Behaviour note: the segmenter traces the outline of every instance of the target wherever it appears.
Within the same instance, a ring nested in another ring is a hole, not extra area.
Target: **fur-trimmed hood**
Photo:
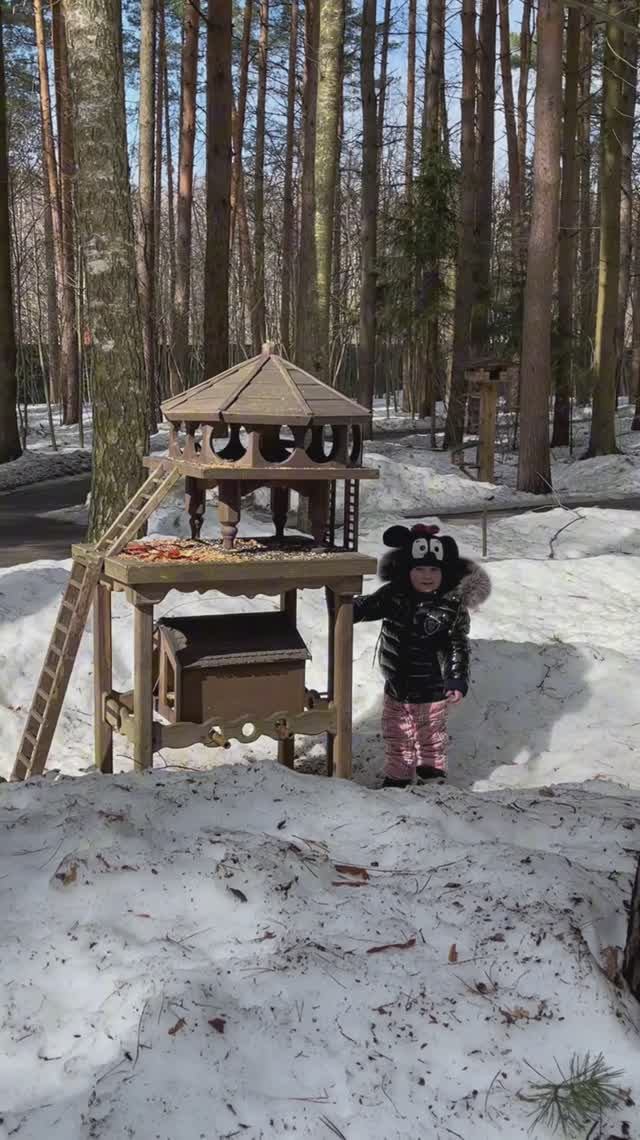
[[[471,611],[479,609],[490,597],[492,588],[491,580],[485,569],[471,559],[461,559],[460,563],[464,568],[464,573],[457,590],[465,607]]]
[[[466,608],[471,611],[479,609],[488,599],[491,593],[491,581],[486,571],[477,563],[470,559],[459,558],[454,568],[445,570],[443,595],[457,594]],[[408,574],[406,557],[402,551],[394,549],[383,555],[379,562],[378,575],[382,582],[391,582],[395,580],[405,580]]]

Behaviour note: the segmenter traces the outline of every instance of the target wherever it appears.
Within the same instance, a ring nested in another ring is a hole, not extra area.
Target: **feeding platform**
[[[113,771],[113,732],[122,734],[133,744],[134,766],[139,770],[150,768],[156,751],[193,745],[226,746],[233,739],[250,742],[263,735],[277,741],[280,761],[293,768],[295,735],[326,735],[329,774],[351,777],[352,714],[353,596],[362,590],[363,576],[375,573],[376,561],[358,552],[359,482],[379,477],[377,471],[362,466],[362,433],[370,412],[266,349],[262,354],[164,403],[161,410],[171,426],[168,455],[144,460],[150,471],[147,481],[97,544],[73,547],[73,567],[18,752],[13,777],[17,779],[42,772],[88,613],[93,601],[95,763],[102,772]],[[310,691],[304,678],[308,651],[297,629],[297,592],[301,589],[324,589],[327,606],[328,671],[324,691]],[[154,623],[154,608],[171,590],[233,596],[278,598],[278,608],[248,614],[197,615]],[[123,592],[133,608],[133,688],[121,693],[112,688],[112,593]],[[183,482],[192,538],[137,540],[143,524],[179,482]],[[271,489],[272,536],[239,537],[242,497],[260,487]],[[286,534],[291,490],[309,501],[309,536]],[[221,536],[218,541],[201,541],[207,489],[217,488]]]

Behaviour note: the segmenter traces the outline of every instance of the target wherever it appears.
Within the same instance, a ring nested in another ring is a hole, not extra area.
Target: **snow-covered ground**
[[[537,1070],[551,1077],[577,1051],[603,1051],[629,1093],[629,1104],[607,1115],[601,1136],[637,1136],[640,1077],[637,1061],[639,1011],[615,984],[616,950],[624,938],[624,910],[640,827],[639,802],[613,788],[596,796],[565,788],[561,794],[476,797],[451,789],[398,794],[290,774],[271,765],[223,766],[213,774],[51,781],[11,789],[3,798],[2,866],[3,924],[0,1095],[5,1135],[25,1140],[177,1140],[343,1136],[351,1140],[464,1140],[527,1137],[531,1106],[522,1099]]]
[[[5,935],[0,956],[0,1140],[181,1139],[344,1136],[348,1140],[487,1140],[525,1137],[532,1120],[526,1091],[537,1070],[552,1078],[578,1052],[604,1053],[630,1097],[589,1135],[638,1137],[640,1010],[618,984],[631,876],[640,851],[640,717],[638,713],[640,511],[558,510],[490,521],[488,563],[494,594],[473,622],[473,682],[469,696],[453,717],[449,786],[405,792],[381,791],[380,681],[373,662],[378,626],[356,627],[354,663],[354,784],[324,779],[320,746],[301,740],[296,775],[276,766],[270,741],[220,752],[200,747],[161,755],[155,773],[136,779],[127,748],[117,738],[116,777],[71,779],[91,767],[92,675],[90,635],[85,636],[51,755],[51,774],[26,786],[0,787],[0,879]],[[69,564],[41,562],[0,570],[0,771],[8,775]],[[393,458],[400,441],[385,441],[381,483],[363,495],[362,549],[377,555],[382,528],[425,498],[439,477],[428,451],[413,447],[420,464]],[[322,684],[326,663],[324,602],[321,591],[302,594],[298,624],[311,649],[310,685]],[[114,597],[114,685],[130,687],[132,617],[125,599]],[[157,614],[270,608],[274,599],[234,600],[171,594]],[[153,518],[152,532],[187,533],[178,496]],[[469,520],[447,527],[466,554],[480,555],[480,527]],[[243,516],[244,534],[269,528],[256,508]],[[453,478],[469,500],[470,482],[443,473],[439,495]]]

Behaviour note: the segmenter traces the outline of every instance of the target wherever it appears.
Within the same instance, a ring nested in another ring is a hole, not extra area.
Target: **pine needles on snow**
[[[566,1136],[572,1136],[594,1121],[599,1119],[604,1112],[615,1107],[626,1100],[627,1093],[617,1083],[623,1072],[608,1068],[602,1052],[594,1058],[588,1053],[582,1056],[576,1053],[571,1059],[568,1074],[563,1073],[559,1066],[560,1080],[554,1081],[543,1078],[530,1084],[528,1093],[521,1098],[533,1104],[531,1130],[544,1125],[555,1133],[560,1131]]]

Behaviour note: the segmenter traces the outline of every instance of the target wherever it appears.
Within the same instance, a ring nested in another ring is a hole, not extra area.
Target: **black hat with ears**
[[[411,569],[421,566],[430,566],[440,569],[442,573],[442,583],[441,590],[446,592],[456,587],[463,578],[465,571],[465,563],[460,559],[456,541],[449,536],[440,535],[438,527],[419,524],[411,528],[395,524],[383,533],[383,543],[392,549],[379,561],[378,574],[382,581],[401,581],[408,578]]]
[[[440,536],[438,527],[419,524],[410,529],[404,526],[396,525],[389,528],[383,533],[383,544],[398,549],[406,555],[409,570],[420,566],[431,566],[442,570],[459,561],[458,547],[454,539],[449,536]]]

